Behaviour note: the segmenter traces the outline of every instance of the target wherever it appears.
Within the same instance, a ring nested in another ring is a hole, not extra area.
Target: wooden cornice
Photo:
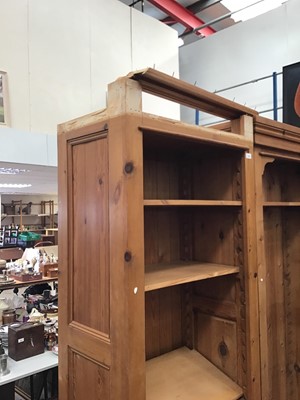
[[[148,68],[143,70],[130,73],[127,77],[134,80],[138,81],[141,86],[143,91],[169,100],[177,102],[183,105],[209,113],[229,120],[238,118],[243,115],[249,115],[254,116],[258,114],[255,110],[241,105],[229,100],[188,83],[151,68]]]

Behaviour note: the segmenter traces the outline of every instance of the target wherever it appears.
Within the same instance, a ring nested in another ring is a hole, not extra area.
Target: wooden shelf
[[[36,284],[44,283],[48,283],[59,280],[58,279],[58,277],[42,277],[42,278],[34,280],[28,281],[24,281],[14,280],[14,282],[10,282],[5,284],[4,283],[0,284],[0,293],[4,290],[13,289],[16,287],[25,287]]]
[[[153,199],[155,200],[149,199],[145,199],[144,202],[144,206],[240,206],[242,205],[242,201],[218,200],[183,200],[159,199],[161,200]]]
[[[180,399],[189,400],[203,399],[208,400],[238,400],[243,394],[242,389],[235,383],[196,351],[184,347],[152,359],[146,362],[146,400],[155,400],[159,399],[168,400]]]
[[[22,218],[31,217],[35,217],[50,216],[49,214],[23,214],[22,213]],[[1,218],[20,217],[21,217],[21,215],[19,214],[3,214],[2,213]]]
[[[239,268],[235,266],[207,263],[195,263],[177,262],[179,263],[168,265],[147,265],[145,271],[145,291],[149,291],[167,287],[210,278],[237,273],[239,272]]]
[[[264,207],[298,207],[300,206],[300,202],[285,202],[279,201],[281,202],[271,201],[265,201],[263,204]]]

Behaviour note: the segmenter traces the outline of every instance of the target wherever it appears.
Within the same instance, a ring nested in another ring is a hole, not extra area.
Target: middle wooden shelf
[[[147,265],[145,269],[145,291],[149,291],[163,288],[196,281],[237,273],[239,272],[239,268],[235,266],[214,263],[194,262],[179,262],[171,264],[165,264]]]
[[[187,200],[161,199],[156,200],[154,199],[145,199],[144,202],[144,206],[240,206],[242,205],[242,201],[236,200],[237,201],[229,200]]]

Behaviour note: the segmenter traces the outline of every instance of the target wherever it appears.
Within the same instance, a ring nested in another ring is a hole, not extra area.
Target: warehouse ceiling
[[[242,21],[263,13],[279,6],[288,0],[120,0],[121,2],[142,12],[172,27],[178,32],[178,36],[181,40],[181,46],[206,37]]]
[[[260,6],[267,3],[278,6],[286,1],[280,0],[192,0],[118,0],[123,3],[154,18],[159,20],[175,29],[178,33],[178,37],[183,39],[184,45],[199,40],[229,27],[240,21],[236,16],[238,10],[249,7],[246,4],[253,3]],[[0,194],[16,193],[29,194],[53,194],[57,193],[57,168],[25,164],[5,163],[0,163]],[[17,187],[11,186],[18,184],[29,185],[25,187]],[[231,1],[236,7],[234,10],[230,5]]]
[[[172,27],[178,32],[178,36],[183,38],[185,44],[190,43],[201,38],[209,35],[215,32],[228,27],[235,23],[233,19],[229,18],[225,18],[201,30],[197,30],[193,33],[193,29],[228,14],[228,10],[223,5],[220,0],[176,0],[154,0],[144,1],[140,0],[136,1],[126,0],[119,0],[122,2]]]

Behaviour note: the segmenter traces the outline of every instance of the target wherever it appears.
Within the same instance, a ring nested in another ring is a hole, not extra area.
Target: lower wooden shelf
[[[147,361],[146,366],[146,400],[172,400],[176,399],[189,400],[238,400],[243,394],[242,389],[234,382],[195,350],[189,350],[186,346]]]
[[[145,291],[149,291],[190,282],[231,274],[239,272],[239,268],[235,266],[225,265],[221,264],[192,262],[180,262],[172,264],[147,265],[145,269]]]

